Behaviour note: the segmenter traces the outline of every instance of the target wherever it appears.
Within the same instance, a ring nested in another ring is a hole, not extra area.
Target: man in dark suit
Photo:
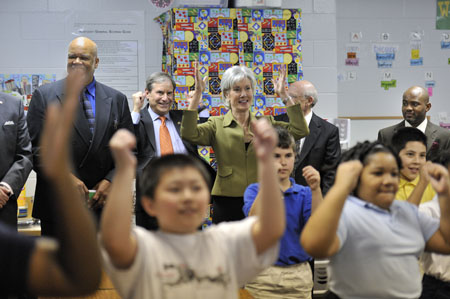
[[[78,37],[69,44],[68,55],[67,72],[70,73],[72,69],[82,68],[86,73],[85,87],[80,96],[81,100],[74,125],[71,147],[73,157],[74,171],[72,177],[79,191],[86,200],[88,206],[99,216],[110,188],[110,182],[114,173],[114,163],[108,145],[109,140],[118,129],[125,128],[134,131],[126,96],[118,91],[96,81],[93,74],[99,63],[96,44],[90,39],[83,37]],[[55,235],[54,229],[58,227],[49,202],[54,193],[45,177],[41,174],[39,156],[39,141],[47,107],[52,103],[60,103],[64,101],[65,79],[42,86],[33,93],[27,117],[28,126],[33,147],[34,168],[37,173],[37,182],[33,215],[41,220],[42,235]],[[93,198],[89,199],[89,190],[96,190]]]
[[[312,83],[305,80],[294,82],[289,87],[286,94],[285,87],[280,87],[276,88],[277,94],[285,101],[290,98],[295,102],[300,103],[305,119],[308,124],[310,133],[309,135],[297,141],[297,150],[293,173],[296,183],[307,186],[305,178],[303,177],[302,170],[305,166],[310,165],[320,172],[322,193],[325,194],[333,184],[335,175],[336,165],[340,157],[341,151],[339,137],[339,131],[337,127],[321,118],[311,111],[316,104],[318,100],[317,91]],[[275,117],[276,120],[288,121],[287,113]]]
[[[22,103],[19,99],[10,95],[0,92],[0,121],[2,128],[0,131],[0,220],[1,221],[17,229],[17,199],[25,183],[32,168],[32,159],[31,144]]]
[[[137,174],[138,181],[143,169],[151,162],[151,160],[165,154],[176,153],[182,153],[191,155],[201,160],[205,165],[209,171],[214,182],[215,171],[203,159],[199,157],[196,146],[182,140],[180,134],[180,127],[183,114],[183,110],[170,110],[174,101],[174,95],[176,84],[172,77],[163,72],[155,72],[146,80],[146,89],[144,93],[140,92],[133,94],[133,100],[134,106],[131,114],[137,138],[138,161]],[[152,230],[157,229],[157,223],[155,218],[149,216],[142,208],[140,204],[140,196],[139,187],[137,186],[136,206],[135,210],[136,214],[136,224]],[[167,150],[163,135],[170,134],[170,145]],[[142,110],[145,99],[148,99],[148,105]]]
[[[425,88],[418,86],[412,86],[403,93],[402,108],[402,112],[404,120],[397,124],[380,130],[378,133],[378,140],[384,144],[390,145],[392,141],[392,137],[398,129],[407,126],[414,127],[422,131],[427,137],[427,159],[431,159],[439,156],[440,151],[450,149],[450,130],[446,129],[434,124],[426,118],[426,114],[431,108],[431,104],[429,101],[429,94]]]

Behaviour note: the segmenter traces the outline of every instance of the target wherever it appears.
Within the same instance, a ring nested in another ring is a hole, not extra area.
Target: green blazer
[[[212,195],[235,197],[242,197],[247,186],[253,183],[257,182],[257,162],[252,141],[246,150],[244,142],[244,133],[243,128],[237,123],[230,110],[226,115],[210,117],[206,123],[197,124],[198,112],[193,110],[185,110],[183,116],[181,127],[181,137],[187,141],[194,144],[208,146],[212,146],[216,157],[217,165],[217,174],[212,191]],[[277,121],[271,116],[266,116],[269,121],[274,125],[279,125],[287,128],[297,141],[310,133],[299,104],[293,106],[287,107],[287,112],[290,122]],[[251,121],[257,118],[254,113],[250,113]]]

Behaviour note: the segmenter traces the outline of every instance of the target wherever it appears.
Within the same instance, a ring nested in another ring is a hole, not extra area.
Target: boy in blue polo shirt
[[[309,187],[298,185],[290,175],[294,168],[295,154],[295,141],[286,129],[280,127],[276,127],[279,142],[274,151],[275,164],[278,170],[279,186],[284,196],[287,223],[285,232],[280,242],[280,252],[275,265],[263,271],[251,282],[244,287],[256,298],[282,298],[306,298],[311,298],[311,292],[313,285],[312,272],[308,262],[312,259],[303,249],[299,242],[300,235],[311,214],[323,199],[320,187],[320,173],[309,165],[303,169],[303,175],[308,183]],[[259,183],[249,185],[244,194],[244,202],[243,211],[246,216],[253,215],[256,211],[257,207]]]

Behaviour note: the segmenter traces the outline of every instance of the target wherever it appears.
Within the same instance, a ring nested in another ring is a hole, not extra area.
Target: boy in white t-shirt
[[[252,123],[253,141],[258,159],[259,180],[261,185],[258,215],[238,222],[224,223],[201,231],[197,230],[203,219],[210,199],[210,192],[208,188],[208,175],[200,162],[184,155],[168,155],[154,161],[144,171],[141,184],[143,208],[148,214],[157,218],[160,229],[154,233],[138,227],[131,227],[132,207],[132,182],[135,172],[136,160],[132,152],[136,142],[134,136],[123,130],[116,133],[110,141],[110,147],[116,163],[116,172],[102,216],[100,233],[106,270],[122,298],[238,298],[238,288],[259,273],[263,269],[274,263],[278,254],[278,241],[284,233],[285,219],[283,197],[277,185],[277,177],[272,153],[277,143],[276,133],[266,119]]]

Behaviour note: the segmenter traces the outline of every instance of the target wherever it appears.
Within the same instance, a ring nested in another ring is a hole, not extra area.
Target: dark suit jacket
[[[302,174],[302,169],[309,164],[319,171],[321,178],[321,189],[324,195],[333,184],[336,170],[337,163],[340,157],[341,151],[339,137],[339,131],[337,127],[324,120],[313,113],[311,121],[309,125],[310,134],[306,136],[300,155],[297,154],[294,169],[294,177],[296,182],[301,185],[308,186]],[[288,121],[287,114],[275,116],[276,120]]]
[[[104,179],[111,181],[114,173],[114,163],[110,152],[108,143],[113,134],[120,128],[125,128],[133,132],[133,126],[126,96],[118,91],[96,81],[95,111],[96,109],[94,135],[90,132],[88,123],[82,105],[79,105],[74,127],[71,146],[73,161],[74,174],[83,181],[87,188],[91,189],[99,182]],[[48,201],[55,197],[45,178],[40,172],[39,149],[39,141],[47,107],[51,102],[61,103],[64,99],[65,80],[60,80],[51,84],[43,85],[34,92],[31,100],[27,118],[28,125],[33,147],[34,168],[37,173],[37,180],[33,216],[48,221],[54,217]]]
[[[6,182],[12,189],[14,194],[3,208],[0,208],[0,220],[5,222],[14,227],[17,227],[17,199],[25,183],[32,168],[32,159],[31,144],[24,112],[24,108],[20,100],[10,95],[0,92],[0,123],[1,127],[0,134],[0,182]]]
[[[434,124],[428,120],[426,129],[425,130],[425,134],[427,137],[427,159],[435,158],[442,150],[446,150],[450,149],[450,130],[441,127]],[[390,145],[394,134],[398,129],[405,126],[405,120],[395,125],[385,128],[381,129],[378,133],[378,141],[386,145]]]
[[[139,179],[143,170],[153,159],[157,158],[157,151],[154,130],[153,121],[148,110],[149,106],[147,105],[140,113],[140,123],[134,126],[138,142],[137,149],[138,153],[137,155],[138,161],[136,195],[136,223],[139,225],[152,230],[157,228],[156,219],[147,215],[140,204]],[[198,155],[197,146],[183,140],[183,143],[187,150],[188,154],[199,159],[209,171],[211,178],[211,182],[214,182],[215,176],[215,172],[207,162]],[[180,133],[180,129],[183,112],[182,110],[170,110],[169,114],[174,124],[179,135]]]

